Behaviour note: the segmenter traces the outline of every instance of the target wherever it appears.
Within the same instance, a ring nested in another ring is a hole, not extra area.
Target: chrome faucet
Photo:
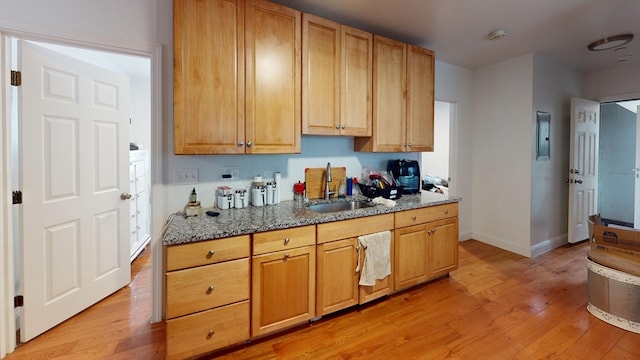
[[[327,165],[325,176],[325,188],[324,197],[325,199],[329,199],[331,194],[333,194],[336,192],[331,192],[330,189],[330,182],[332,182],[331,167],[330,162],[328,162]]]

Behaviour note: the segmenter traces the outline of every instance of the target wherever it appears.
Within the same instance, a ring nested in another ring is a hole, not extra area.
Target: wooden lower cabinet
[[[220,348],[249,340],[249,300],[242,302],[224,306],[190,315],[168,320],[166,329],[167,335],[167,359],[182,359],[213,351]]]
[[[431,267],[431,277],[434,278],[444,275],[458,268],[458,218],[438,221],[432,224],[431,245],[430,259]]]
[[[317,316],[322,316],[402,290],[448,273],[458,267],[458,203],[448,204],[359,218],[285,229],[166,247],[166,272],[167,359],[181,359],[200,355],[307,322]],[[358,265],[363,266],[365,253],[358,241],[358,236],[391,230],[391,259],[392,275],[377,281],[374,286],[359,286]]]
[[[217,350],[223,347],[249,340],[250,304],[250,237],[245,235],[222,239],[205,241],[165,247],[165,263],[167,270],[165,275],[166,291],[165,303],[166,317],[166,351],[168,359],[182,359]]]
[[[252,262],[252,310],[251,335],[255,337],[302,323],[309,320],[315,316],[315,298],[316,256],[315,245],[253,256]]]
[[[349,238],[316,245],[317,247],[317,273],[316,308],[316,315],[321,316],[359,304],[359,290],[358,286],[359,274],[356,270],[358,263],[358,250],[359,246],[357,238]]]
[[[393,292],[393,276],[388,276],[384,279],[376,281],[374,286],[359,286],[360,273],[356,270],[358,266],[358,257],[360,257],[360,267],[364,261],[364,251],[359,244],[357,236],[393,229],[393,214],[386,214],[322,224],[317,225],[317,273],[316,296],[316,316],[322,316],[358,304],[362,304]],[[391,260],[393,269],[393,231],[391,241]]]
[[[252,299],[251,335],[255,337],[302,323],[309,320],[315,316],[316,243],[315,225],[310,225],[253,234],[252,273],[251,279]]]
[[[428,233],[428,224],[424,224],[403,228],[396,230],[395,239],[395,258],[394,265],[395,289],[400,290],[408,288],[428,280],[430,275],[428,259]]]
[[[394,266],[395,290],[402,290],[448,273],[456,269],[458,265],[458,210],[457,203],[396,213],[396,226],[405,225],[395,230],[395,247]],[[416,225],[406,226],[412,223]]]
[[[370,301],[374,300],[386,295],[393,293],[394,289],[394,279],[393,275],[394,257],[394,233],[392,230],[391,239],[391,245],[390,254],[391,260],[392,274],[381,280],[376,280],[375,285],[371,286],[359,286],[359,304],[363,304]],[[364,252],[361,252],[361,265],[364,258]]]

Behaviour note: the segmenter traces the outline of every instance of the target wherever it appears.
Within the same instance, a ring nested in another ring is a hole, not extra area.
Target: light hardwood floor
[[[304,326],[203,358],[238,359],[541,359],[640,359],[640,335],[611,326],[590,315],[586,309],[587,296],[585,257],[589,244],[567,245],[531,260],[472,240],[460,243],[460,268],[446,277],[367,305],[341,312]],[[150,270],[147,252],[134,265],[134,280],[130,286],[18,349],[5,359],[164,359],[164,325],[149,323]]]

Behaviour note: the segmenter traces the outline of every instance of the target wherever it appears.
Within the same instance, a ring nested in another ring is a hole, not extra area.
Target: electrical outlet
[[[194,184],[198,183],[198,168],[192,169],[176,169],[174,172],[174,184]]]
[[[235,166],[227,166],[223,167],[223,175],[231,175],[231,178],[236,180],[239,179],[240,172],[239,167]]]

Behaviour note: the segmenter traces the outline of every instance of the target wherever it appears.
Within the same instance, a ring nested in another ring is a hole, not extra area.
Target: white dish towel
[[[382,232],[360,236],[358,237],[358,241],[365,250],[365,255],[364,262],[360,276],[359,285],[370,286],[374,286],[377,279],[383,279],[391,274],[390,257],[391,231],[384,231]]]

